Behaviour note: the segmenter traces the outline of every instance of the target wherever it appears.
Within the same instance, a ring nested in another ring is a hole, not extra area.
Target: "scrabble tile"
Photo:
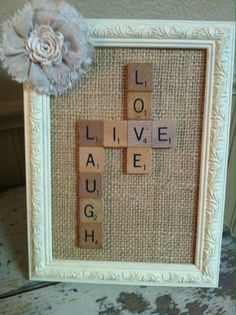
[[[152,137],[152,122],[150,121],[135,121],[131,120],[133,121],[128,121],[128,147],[151,147]]]
[[[104,154],[104,148],[100,147],[79,147],[79,171],[82,172],[103,172]]]
[[[86,173],[80,172],[79,177],[79,187],[80,197],[89,198],[101,198],[102,196],[102,174],[100,173]]]
[[[80,223],[79,228],[79,247],[83,248],[94,249],[98,248],[102,248],[102,230],[103,228],[102,223]]]
[[[152,147],[155,148],[172,148],[176,147],[177,143],[176,128],[176,124],[174,120],[161,120],[159,121],[153,121],[152,134]]]
[[[152,64],[148,63],[135,63],[131,64],[128,64],[128,86],[127,88],[128,92],[132,91],[136,91],[151,92],[153,89],[153,75]]]
[[[127,174],[149,174],[151,171],[152,152],[152,148],[127,148],[127,158],[126,162],[127,170]]]
[[[85,121],[80,120],[82,121],[79,121],[79,144],[80,146],[99,147],[103,146],[103,122],[94,120],[95,121],[89,121],[83,120]]]
[[[152,117],[152,93],[150,92],[128,92],[127,97],[127,118],[130,120],[150,120]]]
[[[79,203],[80,203],[79,212],[79,216],[80,222],[95,223],[101,223],[103,222],[104,214],[104,210],[103,199],[91,198],[80,198]]]
[[[107,147],[127,147],[127,121],[104,121],[104,146]]]

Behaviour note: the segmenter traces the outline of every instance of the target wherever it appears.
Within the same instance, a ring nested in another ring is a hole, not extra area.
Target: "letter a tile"
[[[104,148],[100,147],[79,147],[79,171],[82,172],[103,172],[104,154]]]

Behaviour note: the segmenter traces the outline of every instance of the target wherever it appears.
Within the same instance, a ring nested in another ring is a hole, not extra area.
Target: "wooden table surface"
[[[0,194],[0,315],[14,315],[25,314],[40,315],[44,314],[67,315],[91,315],[95,314],[104,315],[152,314],[169,315],[198,315],[202,314],[207,315],[235,315],[234,281],[234,253],[235,241],[226,227],[224,231],[221,261],[220,283],[218,289],[150,287],[131,286],[57,283],[28,281],[26,216],[25,193],[25,187],[20,187]]]

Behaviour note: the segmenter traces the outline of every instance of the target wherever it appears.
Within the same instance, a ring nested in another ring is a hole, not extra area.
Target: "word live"
[[[128,120],[116,121],[83,120],[79,121],[79,209],[79,246],[82,248],[102,248],[102,238],[104,205],[103,192],[104,148],[126,148],[126,174],[147,174],[151,173],[152,149],[159,148],[172,148],[176,147],[177,142],[175,121],[170,119],[160,120],[151,120],[152,116],[152,64],[128,64],[127,115]]]

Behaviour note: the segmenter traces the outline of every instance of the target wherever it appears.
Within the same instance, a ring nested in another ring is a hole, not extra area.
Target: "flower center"
[[[30,55],[30,59],[35,63],[39,63],[41,66],[56,65],[60,64],[62,61],[63,54],[67,53],[68,50],[64,42],[64,36],[60,32],[56,32],[49,26],[45,26],[41,25],[41,26],[31,32],[26,45],[26,48]]]

